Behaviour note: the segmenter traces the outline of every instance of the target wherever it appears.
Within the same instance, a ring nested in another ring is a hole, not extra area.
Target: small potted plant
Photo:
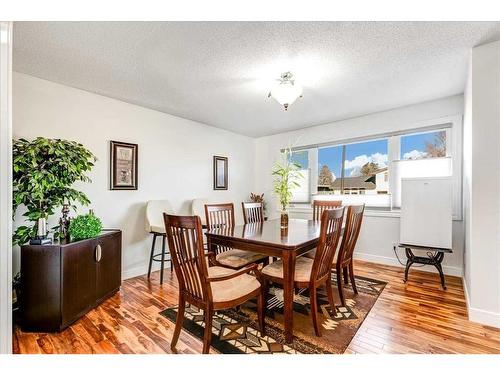
[[[70,222],[69,229],[69,235],[72,241],[77,241],[85,239],[97,237],[101,233],[102,229],[102,221],[91,212],[89,214],[79,215]]]
[[[280,158],[275,164],[272,171],[272,175],[274,176],[274,193],[279,198],[281,213],[281,228],[287,228],[289,220],[288,213],[288,208],[292,195],[292,190],[295,188],[300,186],[298,182],[303,178],[302,174],[300,172],[300,165],[291,161],[291,155],[292,153],[290,147],[281,153]]]

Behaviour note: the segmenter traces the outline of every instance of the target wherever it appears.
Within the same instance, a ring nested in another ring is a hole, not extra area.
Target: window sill
[[[374,208],[366,207],[365,210],[364,216],[371,217],[385,217],[400,218],[400,210],[393,209],[393,210],[382,208]],[[301,207],[300,205],[296,205],[296,206],[288,208],[290,213],[297,213],[308,214],[312,216],[312,209],[309,204]]]

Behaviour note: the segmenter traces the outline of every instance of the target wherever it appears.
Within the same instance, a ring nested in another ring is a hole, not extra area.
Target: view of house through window
[[[443,158],[450,156],[450,147],[451,134],[448,128],[430,131],[391,135],[376,139],[369,139],[365,141],[327,146],[312,146],[306,149],[292,151],[290,160],[299,166],[303,178],[293,192],[292,203],[309,203],[314,195],[365,195],[365,198],[351,197],[357,201],[361,200],[372,206],[388,206],[399,202],[400,179],[405,176],[413,176],[412,171],[416,168],[421,168],[421,163],[425,162],[426,167],[417,176],[424,176],[449,175],[449,163],[443,162]],[[394,178],[389,178],[389,163]],[[441,169],[443,165],[448,166],[445,172]],[[412,160],[422,160],[414,164]]]
[[[378,140],[321,148],[318,150],[318,194],[388,194],[388,143],[387,139]]]

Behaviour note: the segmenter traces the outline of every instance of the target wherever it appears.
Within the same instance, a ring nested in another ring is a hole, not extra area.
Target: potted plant
[[[97,237],[101,233],[102,229],[102,224],[101,220],[92,213],[84,215],[79,215],[74,219],[71,222],[69,226],[69,234],[71,239],[76,241],[91,238]]]
[[[23,204],[26,209],[24,216],[30,224],[18,227],[13,236],[13,244],[21,245],[36,237],[39,228],[38,236],[46,234],[46,230],[37,226],[39,222],[43,224],[56,209],[67,203],[71,208],[76,209],[75,204],[89,205],[90,201],[84,193],[71,187],[76,181],[92,182],[86,175],[92,168],[96,159],[94,155],[81,144],[71,141],[38,137],[31,141],[24,139],[13,140],[13,213]]]
[[[274,176],[274,192],[279,199],[281,214],[281,228],[287,228],[289,219],[288,214],[288,208],[292,195],[292,190],[295,188],[300,186],[298,181],[303,178],[302,174],[300,172],[300,165],[291,161],[291,155],[292,153],[290,147],[281,153],[280,158],[275,164],[272,171],[272,175]]]

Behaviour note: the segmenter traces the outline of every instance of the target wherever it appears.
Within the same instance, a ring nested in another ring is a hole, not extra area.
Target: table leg
[[[295,254],[290,251],[285,251],[282,259],[283,263],[284,277],[283,283],[284,299],[284,316],[285,338],[286,343],[291,343],[293,340],[293,308],[294,286],[295,258]]]

